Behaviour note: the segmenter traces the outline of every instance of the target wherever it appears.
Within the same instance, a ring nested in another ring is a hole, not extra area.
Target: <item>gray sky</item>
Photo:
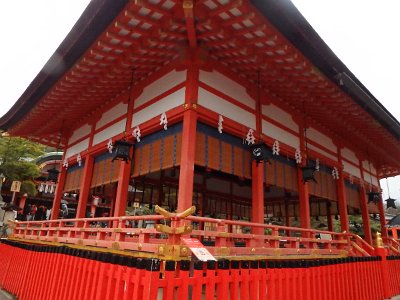
[[[400,19],[398,15],[400,8],[400,0],[292,0],[309,22],[336,54],[358,78],[395,117],[400,121],[400,104],[396,87],[400,86],[400,77],[396,74],[400,68],[400,39],[398,38],[400,29]],[[19,0],[17,1],[0,1],[0,35],[2,39],[2,46],[0,52],[0,116],[4,115],[24,91],[50,57],[72,27],[90,1],[86,0]],[[392,198],[400,198],[400,176],[394,179],[390,179],[390,190]],[[384,198],[387,198],[386,182],[381,183],[384,193]]]

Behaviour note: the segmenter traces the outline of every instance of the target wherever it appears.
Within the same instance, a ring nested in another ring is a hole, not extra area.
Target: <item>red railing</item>
[[[15,222],[14,238],[34,241],[63,243],[108,248],[119,250],[146,252],[155,257],[180,260],[186,258],[190,255],[190,250],[181,241],[181,236],[198,238],[215,257],[250,256],[258,258],[263,257],[278,257],[282,256],[296,258],[300,257],[359,256],[368,256],[373,255],[374,249],[357,235],[346,233],[340,233],[317,230],[229,220],[225,220],[193,216],[188,216],[192,210],[182,214],[172,214],[159,209],[163,215],[132,216],[99,218],[66,219],[43,221]]]

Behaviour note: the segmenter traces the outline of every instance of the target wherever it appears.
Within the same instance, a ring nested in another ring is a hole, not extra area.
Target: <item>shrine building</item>
[[[400,255],[399,242],[387,234],[379,179],[400,175],[400,124],[337,57],[290,1],[182,0],[93,0],[50,59],[10,110],[0,120],[0,128],[13,136],[19,136],[56,148],[64,152],[54,195],[50,223],[22,223],[16,228],[15,240],[65,243],[118,250],[152,253],[158,258],[181,259],[187,255],[184,243],[169,237],[165,245],[154,240],[163,237],[155,232],[169,234],[154,209],[165,217],[177,218],[191,228],[180,232],[199,239],[216,259],[255,255],[263,259],[300,255],[307,259],[318,258],[375,257],[376,238],[370,227],[372,216],[380,220],[383,245],[386,255]],[[60,217],[60,204],[63,199],[71,202],[76,210],[73,230]],[[362,237],[351,235],[352,225],[348,218],[362,215]],[[109,224],[100,234],[90,231],[88,217]],[[148,225],[145,232],[135,228],[141,215]],[[179,254],[167,244],[179,245]],[[395,286],[385,295],[398,293]],[[340,229],[334,227],[335,220],[340,220]]]

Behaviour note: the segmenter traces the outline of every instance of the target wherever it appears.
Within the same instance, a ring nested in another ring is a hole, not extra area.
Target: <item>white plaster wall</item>
[[[343,157],[352,162],[358,166],[359,165],[359,161],[354,152],[347,148],[343,148],[342,150],[341,148],[341,153],[342,157]]]
[[[121,133],[125,130],[126,118],[123,119],[110,126],[99,132],[94,135],[93,140],[93,145],[99,144],[99,143],[115,136]]]
[[[297,123],[293,121],[291,114],[287,113],[287,112],[274,105],[270,104],[271,105],[262,105],[262,114],[284,125],[289,128],[298,133],[299,131],[299,127]]]
[[[327,152],[316,146],[312,145],[309,142],[308,144],[308,148],[313,150],[332,160],[334,161],[338,161],[338,160],[337,156],[331,154]]]
[[[199,104],[211,110],[246,126],[249,128],[255,129],[256,125],[256,118],[254,114],[247,111],[207,91],[199,87],[198,101],[198,105]]]
[[[211,72],[207,72],[202,70],[201,69],[199,77],[200,81],[227,95],[232,98],[253,109],[255,109],[255,101],[248,94],[245,87],[244,87],[220,73],[215,71]]]
[[[121,102],[119,103],[110,109],[103,113],[101,118],[96,124],[96,129],[97,129],[103,126],[119,117],[123,115],[127,112],[127,106],[129,105],[122,103],[124,102]]]
[[[361,173],[359,168],[345,161],[343,161],[344,171],[347,172],[352,175],[358,178],[361,178]]]
[[[89,135],[91,131],[91,126],[88,124],[86,124],[82,126],[74,131],[68,142],[68,146],[69,145],[83,137]]]
[[[162,113],[179,106],[180,105],[184,104],[185,94],[185,89],[183,88],[173,93],[153,104],[133,114],[132,120],[131,127],[134,127],[141,124],[150,119],[157,116],[161,116]]]
[[[313,128],[311,127],[307,129],[307,138],[318,143],[320,145],[321,145],[335,153],[337,153],[337,146],[333,143],[332,139]]]
[[[186,80],[186,71],[180,71],[178,72],[174,70],[161,78],[150,84],[144,88],[142,94],[137,97],[134,102],[134,109],[144,104],[163,93]]]
[[[371,171],[371,173],[376,174],[376,170],[371,162],[370,164],[368,160],[363,160],[365,161],[362,161],[363,168],[369,172]]]
[[[66,150],[65,158],[69,158],[87,149],[88,149],[89,142],[89,138],[86,139],[74,145]]]
[[[262,122],[262,130],[264,134],[274,139],[284,143],[294,148],[298,148],[300,143],[299,141],[299,137],[298,137],[271,123],[264,120]]]

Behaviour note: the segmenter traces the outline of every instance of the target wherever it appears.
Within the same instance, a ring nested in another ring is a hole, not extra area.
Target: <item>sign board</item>
[[[189,247],[192,252],[199,260],[204,261],[212,260],[216,261],[215,257],[210,253],[198,239],[192,238],[187,238],[181,237],[181,239],[184,244]]]
[[[11,186],[10,191],[15,192],[20,192],[21,184],[21,182],[19,181],[13,181]]]

